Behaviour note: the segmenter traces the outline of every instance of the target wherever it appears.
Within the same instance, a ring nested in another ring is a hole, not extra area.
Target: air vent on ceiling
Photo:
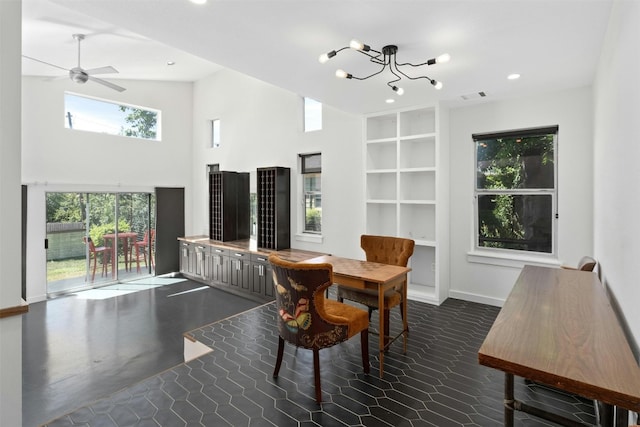
[[[479,99],[487,96],[485,92],[481,91],[480,92],[468,94],[466,95],[461,95],[462,100],[466,100]]]

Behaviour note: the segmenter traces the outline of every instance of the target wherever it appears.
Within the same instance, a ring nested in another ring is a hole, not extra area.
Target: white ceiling
[[[77,46],[71,34],[87,34],[82,46],[81,66],[86,69],[112,65],[120,71],[118,75],[106,74],[98,77],[115,82],[120,78],[180,81],[194,81],[226,67],[349,112],[364,113],[429,103],[439,100],[462,104],[461,96],[484,91],[490,100],[582,86],[591,84],[607,24],[612,0],[249,0],[210,0],[202,6],[183,0],[23,0],[23,54],[66,68],[77,66]],[[444,88],[438,92],[424,80],[401,82],[406,94],[399,98],[386,86],[388,72],[365,81],[337,79],[334,74],[339,67],[355,75],[371,74],[380,68],[354,50],[343,51],[326,64],[319,64],[318,55],[348,45],[351,38],[357,38],[377,50],[388,44],[398,45],[398,62],[420,63],[445,52],[451,55],[451,62],[420,68],[421,73],[444,83]],[[58,76],[65,73],[59,69],[23,59],[23,75]],[[506,78],[509,73],[519,73],[523,76],[514,82]],[[396,104],[385,104],[386,98],[396,98]],[[176,65],[166,66],[168,60],[176,61]]]

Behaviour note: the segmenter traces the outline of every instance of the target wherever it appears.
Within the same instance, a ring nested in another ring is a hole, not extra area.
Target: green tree
[[[157,113],[151,111],[124,106],[120,105],[119,110],[127,114],[125,120],[130,126],[126,128],[122,126],[121,130],[121,134],[126,136],[143,138],[148,139],[155,139],[157,134]]]

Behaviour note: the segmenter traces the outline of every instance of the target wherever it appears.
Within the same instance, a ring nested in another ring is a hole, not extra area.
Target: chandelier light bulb
[[[331,51],[323,54],[319,56],[319,62],[322,63],[326,63],[330,59],[336,55],[336,51],[334,50]]]
[[[353,76],[352,75],[341,69],[338,69],[335,74],[337,78],[345,78],[349,79]]]
[[[443,83],[439,81],[438,80],[434,86],[436,90],[441,90],[443,87]]]
[[[393,86],[392,89],[394,91],[400,96],[404,94],[404,89],[402,88],[396,87],[398,86]]]
[[[370,51],[370,46],[366,45],[358,40],[354,39],[350,41],[350,48],[357,50],[364,51]]]
[[[436,63],[444,63],[449,62],[450,58],[451,58],[449,54],[447,53],[441,55],[436,58]]]

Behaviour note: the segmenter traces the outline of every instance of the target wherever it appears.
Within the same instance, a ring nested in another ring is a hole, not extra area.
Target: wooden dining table
[[[407,311],[407,276],[411,269],[407,267],[397,266],[366,261],[352,259],[329,255],[324,255],[309,259],[303,261],[307,263],[328,263],[332,265],[334,282],[341,285],[359,289],[368,289],[378,291],[379,307],[384,307],[384,297],[385,291],[404,283],[402,295],[403,308]],[[404,352],[406,352],[408,329],[406,322],[403,322],[403,328],[400,333],[392,337],[385,335],[384,320],[385,310],[379,310],[379,374],[382,378],[384,371],[384,353],[394,340],[402,336],[403,338]]]
[[[512,427],[514,422],[514,410],[522,411],[564,425],[579,425],[577,422],[517,400],[514,395],[514,376],[518,376],[599,402],[601,426],[628,426],[628,411],[640,411],[640,369],[603,287],[596,274],[590,272],[526,265],[522,270],[513,288],[478,352],[479,363],[505,372],[504,395],[504,426]]]
[[[125,267],[125,271],[131,271],[131,266],[129,261],[130,243],[130,239],[134,242],[137,240],[138,234],[134,232],[121,232],[117,233],[103,234],[104,246],[112,248],[111,260],[112,262],[112,277],[115,276],[115,272],[118,264],[117,258],[117,246],[114,244],[116,237],[120,240],[124,253]]]

